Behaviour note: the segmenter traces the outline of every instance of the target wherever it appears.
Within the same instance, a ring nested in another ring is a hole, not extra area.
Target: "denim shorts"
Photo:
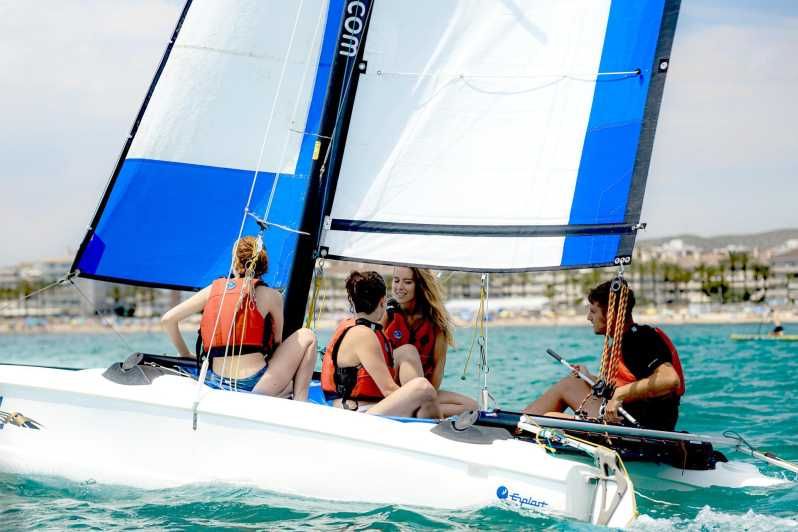
[[[266,372],[269,365],[265,366],[252,375],[244,378],[239,378],[221,377],[215,373],[209,367],[205,380],[205,384],[214,389],[237,391],[247,392],[251,392]]]

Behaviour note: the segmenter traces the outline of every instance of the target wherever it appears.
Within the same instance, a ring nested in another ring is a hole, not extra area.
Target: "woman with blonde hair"
[[[198,353],[210,357],[210,365],[205,381],[207,385],[219,389],[250,392],[273,396],[293,393],[293,400],[307,401],[309,384],[315,364],[316,338],[310,329],[299,329],[283,341],[283,302],[280,292],[266,286],[259,278],[268,271],[268,259],[260,238],[246,236],[237,241],[233,247],[233,278],[221,278],[167,312],[160,321],[181,357],[193,357],[179,330],[179,323],[187,317],[202,311],[200,330],[201,348]]]
[[[394,268],[392,287],[393,299],[389,302],[385,325],[385,333],[395,348],[411,344],[417,350],[423,369],[424,375],[438,391],[438,398],[443,414],[447,416],[459,414],[465,411],[478,409],[477,403],[470,398],[461,394],[439,389],[443,378],[448,347],[454,345],[453,333],[450,316],[444,305],[442,289],[435,276],[430,270],[398,266]]]

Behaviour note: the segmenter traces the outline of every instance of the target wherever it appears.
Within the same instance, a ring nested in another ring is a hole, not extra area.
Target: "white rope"
[[[281,174],[279,170],[284,162],[291,136],[292,131],[289,127],[286,134],[281,156],[278,162],[278,170],[273,181],[272,188],[264,214],[263,219],[268,221],[268,219],[273,202],[277,187]],[[304,87],[306,82],[308,69],[307,66],[310,62],[313,46],[309,46],[305,61],[306,66],[303,70],[302,78],[299,87]],[[319,10],[319,14],[311,43],[315,43],[318,37],[319,30],[322,25],[323,15],[323,10]],[[294,98],[294,107],[291,114],[292,120],[296,117],[299,107],[300,97]],[[291,44],[289,44],[289,50],[292,45],[294,37],[294,32],[292,32],[291,39]],[[285,228],[285,226],[281,226],[273,223],[274,227]],[[258,170],[260,167],[260,161],[259,159]],[[298,15],[297,17],[297,25],[298,23]],[[295,25],[294,31],[297,29]],[[293,229],[289,231],[295,232]]]
[[[437,78],[453,80],[458,79],[545,79],[549,78],[560,79],[569,79],[577,81],[595,82],[599,80],[599,77],[612,76],[637,76],[642,73],[639,69],[628,71],[619,71],[599,72],[592,76],[579,76],[571,74],[556,73],[521,75],[472,75],[463,73],[455,74],[426,73],[408,72],[398,72],[379,70],[375,71],[377,76],[387,76],[421,78]]]
[[[666,501],[656,499],[652,497],[647,496],[637,490],[635,490],[635,494],[640,497],[649,501],[667,506],[679,506],[678,504]]]
[[[289,131],[295,133],[313,137],[327,139],[331,139],[332,137],[330,136],[322,135],[319,133],[313,133],[309,132],[306,130],[302,130],[294,128],[289,128]]]
[[[410,73],[406,72],[388,72],[377,70],[377,76],[387,76],[442,79],[444,88],[447,84],[459,82],[475,91],[490,94],[498,94],[512,96],[540,90],[560,83],[567,80],[585,82],[599,82],[599,76],[625,76],[605,81],[616,81],[633,77],[640,75],[640,70],[630,71],[606,72],[599,73],[594,77],[582,77],[566,74],[555,74],[520,76],[478,75],[454,74],[450,75]],[[547,80],[542,83],[533,87],[528,87],[516,90],[509,90],[494,88],[488,89],[477,86],[473,81],[484,80],[517,80],[531,79]]]
[[[236,244],[240,241],[245,225],[265,149],[266,143],[269,137],[278,99],[281,92],[286,70],[303,6],[305,0],[302,0],[296,14],[287,51],[284,58],[280,76],[262,141],[257,165],[255,170],[240,227],[236,240]],[[195,398],[192,406],[193,428],[195,431],[197,427],[198,408],[211,357],[207,356],[203,361],[198,377]],[[232,255],[227,277],[229,278],[233,271],[236,258],[237,246]],[[218,313],[210,338],[214,337],[220,323],[221,313]],[[223,305],[226,294],[226,289],[222,294],[219,306]],[[262,237],[258,235],[258,239],[261,243],[258,247],[262,246]]]
[[[296,229],[290,227],[285,225],[267,221],[263,218],[260,218],[251,212],[247,214],[252,217],[258,224],[263,231],[269,227],[267,226],[273,226],[281,229],[285,231],[302,235],[310,235],[310,233]]]

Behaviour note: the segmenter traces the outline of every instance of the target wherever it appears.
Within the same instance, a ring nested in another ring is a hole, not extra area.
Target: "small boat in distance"
[[[798,341],[798,334],[783,334],[779,335],[775,334],[753,334],[733,333],[728,337],[734,341],[784,341],[789,342],[794,341]]]

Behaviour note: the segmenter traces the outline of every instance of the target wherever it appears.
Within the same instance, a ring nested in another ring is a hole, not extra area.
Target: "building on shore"
[[[770,248],[747,247],[736,245],[704,250],[681,239],[672,239],[656,246],[642,245],[636,248],[632,264],[626,268],[625,276],[636,293],[639,308],[643,311],[697,314],[720,308],[745,307],[793,308],[798,290],[798,240],[789,240]],[[0,318],[29,317],[84,317],[98,314],[146,318],[159,316],[191,293],[106,283],[77,278],[56,286],[49,286],[63,279],[71,264],[70,257],[27,262],[0,269]],[[497,316],[536,317],[555,315],[575,315],[583,312],[587,291],[601,281],[610,279],[616,274],[617,268],[490,274],[490,313]],[[392,267],[331,261],[325,262],[318,307],[327,319],[338,319],[348,312],[344,281],[352,269],[374,269],[383,274],[390,284]],[[465,319],[475,310],[480,291],[481,275],[477,273],[443,271],[438,274],[452,313]]]
[[[54,258],[20,263],[14,267],[7,267],[0,270],[0,318],[26,317],[35,318],[60,317],[85,317],[98,314],[108,315],[148,317],[159,316],[181,299],[180,294],[170,290],[128,286],[80,278],[65,279],[72,262],[72,258]]]

